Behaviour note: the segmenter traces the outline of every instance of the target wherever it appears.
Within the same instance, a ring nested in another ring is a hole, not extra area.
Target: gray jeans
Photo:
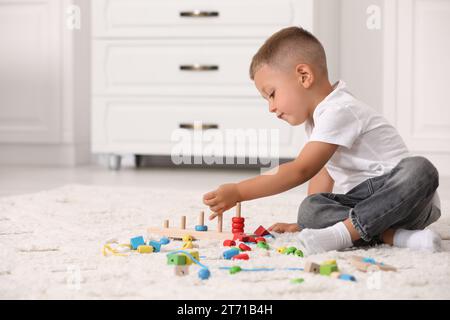
[[[437,220],[441,214],[440,209],[433,205],[431,200],[439,184],[438,172],[432,163],[424,157],[409,157],[401,160],[389,173],[369,179],[361,183],[345,194],[323,193],[312,194],[305,198],[299,207],[298,218],[297,222],[300,228],[308,228],[317,229],[327,227],[350,218],[353,225],[362,238],[353,244],[356,246],[377,244],[382,243],[381,236],[384,231],[391,228],[395,229],[399,228],[413,230],[424,228]]]

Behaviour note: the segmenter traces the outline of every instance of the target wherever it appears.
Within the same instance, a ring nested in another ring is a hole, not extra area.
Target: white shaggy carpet
[[[211,269],[211,278],[201,281],[197,276],[198,266],[191,266],[189,275],[184,277],[174,277],[174,267],[166,265],[166,254],[170,249],[179,249],[182,243],[173,241],[163,248],[163,252],[145,255],[134,253],[126,257],[110,256],[104,257],[100,250],[107,239],[116,238],[123,243],[128,241],[131,236],[146,235],[146,227],[160,225],[163,219],[168,218],[177,224],[181,215],[188,215],[188,229],[196,225],[198,212],[205,209],[201,202],[202,194],[190,191],[158,190],[135,188],[72,185],[34,194],[10,197],[0,199],[0,299],[48,299],[52,298],[75,299],[281,299],[450,299],[450,250],[449,241],[444,241],[444,251],[432,254],[382,246],[365,250],[334,252],[306,257],[318,263],[328,259],[336,259],[342,272],[352,274],[358,279],[356,283],[295,271],[280,270],[264,272],[242,272],[232,275],[218,267],[238,265],[244,268],[259,267],[272,268],[303,267],[306,259],[278,254],[274,249],[284,244],[295,246],[291,236],[281,235],[271,243],[270,256],[263,256],[263,249],[256,248],[251,252],[249,261],[239,262],[220,259],[224,249],[218,241],[198,241],[201,261]],[[275,221],[295,221],[297,209],[302,197],[285,194],[244,203],[241,210],[246,220],[246,232],[253,232],[258,225],[268,227]],[[370,257],[398,268],[398,272],[383,272],[368,274],[357,271],[345,258],[355,254]],[[447,215],[430,228],[437,230],[445,239],[450,239],[450,220]],[[224,228],[229,229],[232,212],[224,218]],[[305,278],[302,284],[291,284],[291,278]],[[443,202],[443,211],[449,212],[449,203]]]

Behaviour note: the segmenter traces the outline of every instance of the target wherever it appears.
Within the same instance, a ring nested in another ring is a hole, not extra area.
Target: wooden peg
[[[164,220],[163,228],[164,227],[165,228],[169,228],[169,220]]]
[[[181,229],[184,229],[182,230],[186,229],[186,216],[181,216]]]
[[[204,226],[204,211],[201,211],[200,215],[199,216],[198,225],[202,226],[203,224]]]
[[[221,233],[222,231],[223,222],[223,218],[222,214],[220,214],[217,216],[218,222],[218,232]]]
[[[239,202],[237,202],[236,207],[236,217],[241,217],[241,203]]]

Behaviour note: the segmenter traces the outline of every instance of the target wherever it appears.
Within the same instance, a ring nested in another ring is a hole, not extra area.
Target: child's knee
[[[434,190],[438,188],[439,182],[439,176],[438,172],[436,168],[429,160],[424,157],[420,156],[415,156],[413,157],[409,157],[402,160],[403,164],[411,173],[411,177],[417,182],[422,183],[426,183],[432,186]]]

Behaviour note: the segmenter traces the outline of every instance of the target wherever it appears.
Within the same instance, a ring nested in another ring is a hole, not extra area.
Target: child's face
[[[255,86],[261,94],[269,103],[269,111],[276,114],[276,116],[292,125],[298,125],[303,123],[309,118],[309,110],[306,90],[302,85],[294,69],[291,73],[274,68],[266,64],[265,64],[255,73],[254,78]]]

